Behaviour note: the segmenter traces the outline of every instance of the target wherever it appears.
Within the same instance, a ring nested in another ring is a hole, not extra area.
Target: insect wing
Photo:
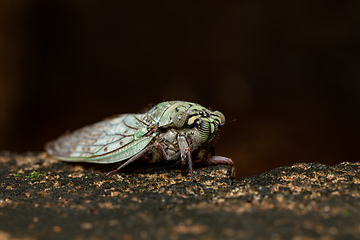
[[[47,144],[45,148],[49,154],[60,160],[67,161],[79,161],[99,163],[111,163],[121,161],[133,156],[147,146],[154,136],[143,136],[148,132],[146,123],[143,121],[145,114],[122,114],[82,128],[71,133],[60,137],[56,140]]]

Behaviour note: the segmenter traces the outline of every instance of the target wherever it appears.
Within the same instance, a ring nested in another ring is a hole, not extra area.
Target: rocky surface
[[[0,239],[182,239],[309,239],[360,239],[360,163],[343,163],[333,166],[316,163],[306,164],[302,163],[287,167],[280,167],[269,172],[241,179],[237,181],[229,179],[229,167],[223,166],[199,167],[195,169],[196,182],[190,182],[188,171],[175,168],[163,168],[135,171],[142,168],[141,164],[135,165],[127,171],[111,176],[105,181],[102,176],[115,165],[70,164],[55,160],[42,153],[32,153],[18,154],[7,152],[0,152]]]

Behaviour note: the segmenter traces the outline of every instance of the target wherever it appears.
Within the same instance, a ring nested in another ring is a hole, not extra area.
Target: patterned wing
[[[102,163],[111,163],[121,161],[130,158],[147,146],[153,137],[145,135],[148,131],[147,124],[142,120],[145,118],[145,114],[122,114],[82,128],[77,130],[72,133],[61,136],[56,140],[48,143],[45,147],[46,151],[51,155],[60,160],[67,161],[72,161]]]

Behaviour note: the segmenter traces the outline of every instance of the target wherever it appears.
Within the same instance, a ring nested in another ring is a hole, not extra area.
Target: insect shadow
[[[180,172],[184,177],[188,177],[189,173],[187,166],[182,165],[180,160],[176,163],[172,162],[166,163],[149,163],[142,161],[137,161],[130,164],[123,169],[119,172],[114,174],[139,174],[137,173],[146,174],[161,174],[165,173],[176,174]],[[107,173],[117,168],[121,164],[117,163],[103,164],[99,164],[83,162],[68,162],[66,163],[70,168],[74,168],[77,166],[81,166],[85,170],[100,172],[103,177]],[[194,164],[194,169],[198,169],[208,166],[201,162],[196,161]]]

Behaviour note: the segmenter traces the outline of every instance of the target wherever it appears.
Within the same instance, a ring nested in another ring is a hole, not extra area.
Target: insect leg
[[[168,157],[164,149],[159,143],[155,142],[156,143],[151,144],[129,159],[124,163],[116,169],[109,172],[104,176],[104,180],[105,179],[111,175],[119,171],[129,164],[140,158],[142,156],[148,151],[153,148],[157,149],[157,150],[162,158],[166,160],[168,159]]]
[[[188,144],[186,139],[183,135],[179,135],[177,140],[178,140],[179,147],[181,155],[181,158],[182,162],[185,162],[187,158],[187,161],[189,165],[191,181],[195,182],[194,181],[193,174],[193,165],[191,155],[191,150]]]
[[[190,148],[189,147],[185,149],[185,152],[187,156],[189,166],[190,172],[191,181],[194,182],[195,182],[193,176],[193,165],[192,161]]]
[[[235,176],[235,169],[234,164],[232,160],[232,159],[220,156],[210,156],[207,160],[208,163],[211,164],[215,165],[219,164],[230,165],[231,167],[231,177],[234,178]]]

